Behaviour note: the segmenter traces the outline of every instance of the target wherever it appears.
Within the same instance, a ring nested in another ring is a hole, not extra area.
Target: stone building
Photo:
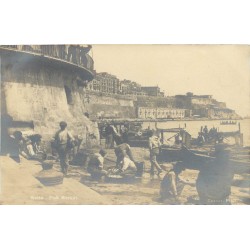
[[[228,108],[224,108],[214,107],[216,108],[212,109],[211,114],[211,118],[228,119],[238,119],[241,117],[237,114],[236,114],[235,110],[233,110]]]
[[[97,73],[94,79],[87,85],[87,89],[93,91],[101,92],[105,93],[114,94],[121,94],[122,92],[121,84],[119,80],[116,76],[109,74],[105,72],[100,72],[102,73]]]
[[[211,115],[212,109],[205,107],[194,106],[192,110],[192,116],[196,117],[207,118],[211,118]]]
[[[220,102],[212,98],[212,95],[194,95],[193,93],[189,92],[185,95],[176,95],[175,98],[175,104],[177,108],[184,108],[191,111],[191,112],[189,116],[205,118],[218,119],[233,119],[240,118],[240,116],[235,113],[235,111],[228,109],[225,102]]]
[[[129,95],[138,96],[145,96],[164,97],[164,92],[161,92],[159,87],[158,86],[146,87],[142,87],[139,83],[129,80],[125,79],[120,81],[117,77],[106,72],[102,72],[96,74],[94,79],[88,83],[87,88],[87,90],[104,93],[113,94]]]
[[[164,92],[161,92],[160,88],[157,86],[144,86],[140,88],[142,89],[141,90],[147,94],[145,95],[152,96],[159,96],[163,97],[164,96]]]
[[[162,108],[146,107],[138,107],[137,116],[141,119],[183,119],[185,116],[185,109],[166,108]]]
[[[183,108],[192,109],[192,105],[190,96],[188,96],[188,94],[186,95],[175,95],[175,104],[177,108]]]
[[[88,134],[94,134],[97,139],[99,134],[96,124],[93,124],[84,114],[86,110],[82,95],[78,90],[84,86],[94,77],[93,64],[92,58],[87,54],[91,46],[77,46],[71,45],[67,47],[62,45],[30,45],[14,46],[0,46],[1,70],[1,133],[2,149],[6,144],[5,139],[16,130],[27,131],[41,134],[45,141],[50,141],[53,135],[58,129],[59,122],[63,120],[67,122],[69,130],[75,135],[81,135],[84,140],[87,139]],[[80,49],[86,49],[84,52]]]
[[[88,90],[99,92],[103,91],[102,90],[102,84],[100,80],[96,78],[94,79],[90,82],[86,88]]]
[[[121,85],[122,93],[124,95],[129,95],[140,96],[144,96],[147,94],[143,91],[142,90],[142,86],[140,84],[133,81],[124,79],[120,81]]]
[[[220,102],[214,99],[213,100],[214,107],[215,106],[219,108],[223,109],[227,107],[225,102]]]
[[[210,95],[195,95],[191,96],[191,102],[192,104],[203,105],[211,105],[213,101],[212,98],[212,96]]]
[[[175,96],[176,100],[176,104],[178,108],[182,108],[185,107],[191,109],[194,105],[205,106],[213,104],[213,100],[211,95],[194,95],[193,93],[189,92],[185,95],[177,95]]]

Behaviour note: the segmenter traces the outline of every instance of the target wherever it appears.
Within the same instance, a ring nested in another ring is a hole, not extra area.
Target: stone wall
[[[110,95],[110,94],[90,92],[83,88],[80,92],[80,94],[85,103],[86,107],[87,110],[91,118],[95,119],[100,117],[103,118],[136,118],[136,111],[134,105],[133,98],[127,96],[117,95]]]
[[[44,140],[50,140],[54,134],[59,128],[59,122],[63,120],[68,123],[68,129],[75,135],[80,135],[86,140],[87,132],[93,134],[99,139],[99,133],[96,125],[91,122],[84,114],[86,110],[84,103],[79,93],[79,87],[77,83],[78,74],[72,70],[51,64],[46,63],[30,56],[10,56],[6,57],[2,57],[2,80],[1,84],[2,100],[1,114],[10,116],[15,121],[33,121],[34,127],[34,132],[42,135]],[[15,128],[9,130],[10,134]],[[66,88],[68,92],[68,99],[66,93]]]
[[[163,108],[170,108],[175,107],[175,97],[161,97],[141,96],[121,95],[104,93],[86,90],[84,87],[80,92],[83,100],[84,100],[86,107],[91,118],[95,119],[99,117],[106,118],[138,118],[138,107]]]
[[[176,107],[176,101],[174,97],[162,97],[144,96],[137,96],[137,100],[135,102],[135,106],[139,107],[143,107],[162,108],[169,108]]]

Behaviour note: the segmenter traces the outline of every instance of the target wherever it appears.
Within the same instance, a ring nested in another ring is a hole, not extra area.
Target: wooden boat
[[[200,151],[196,149],[194,150],[192,149],[188,149],[184,146],[180,147],[167,147],[163,146],[161,150],[161,152],[158,159],[163,162],[175,162],[182,161],[188,163],[190,166],[195,167],[191,164],[196,163],[200,163],[203,161],[207,161],[212,160],[215,158],[213,156],[209,155],[208,151]]]
[[[216,153],[212,144],[209,150],[209,148],[200,147],[188,149],[184,146],[183,147],[175,148],[163,147],[160,155],[158,160],[162,162],[181,162],[185,168],[194,169],[198,170],[204,167],[208,167],[215,163],[216,157]],[[250,174],[250,147],[232,146],[228,146],[228,150],[230,151],[229,163],[227,164],[232,167],[235,173],[239,174],[246,173]]]
[[[150,129],[143,129],[142,126],[143,122],[139,121],[119,120],[114,120],[110,121],[103,121],[99,123],[99,129],[101,137],[101,139],[105,138],[105,127],[106,129],[108,123],[116,128],[118,134],[119,134],[123,137],[125,142],[129,143],[130,146],[141,147],[147,147],[148,145],[148,140],[150,132]]]
[[[215,149],[221,144],[226,145],[225,143],[221,143],[215,142],[207,143],[201,146],[197,145],[191,137],[188,132],[183,129],[178,130],[176,129],[172,129],[172,132],[182,133],[182,142],[178,145],[168,146],[170,145],[163,144],[158,160],[164,162],[183,162],[187,168],[197,169],[202,166],[206,166],[211,165],[215,161],[216,157]],[[236,173],[250,173],[250,147],[243,147],[243,135],[240,130],[240,125],[238,131],[224,132],[217,132],[217,137],[223,140],[227,141],[230,137],[235,139],[235,145],[227,146],[230,151],[230,165],[234,168]],[[162,130],[161,132],[162,138],[164,132],[168,132],[171,130]]]

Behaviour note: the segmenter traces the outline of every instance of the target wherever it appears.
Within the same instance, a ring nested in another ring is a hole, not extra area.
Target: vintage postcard
[[[1,138],[0,173],[0,204],[23,204],[46,205],[54,204],[165,205],[243,205],[250,204],[250,72],[249,68],[250,46],[244,45],[100,45],[66,44],[22,45],[0,45]]]

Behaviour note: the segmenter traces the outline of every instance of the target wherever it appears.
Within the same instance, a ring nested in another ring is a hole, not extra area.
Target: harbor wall
[[[139,115],[139,110],[143,108],[144,109],[149,111],[153,108],[166,111],[172,110],[174,112],[182,112],[184,109],[185,111],[184,117],[176,117],[176,115],[171,115],[170,113],[171,118],[176,119],[180,118],[183,119],[187,118],[188,119],[192,118],[195,119],[199,118],[216,119],[238,119],[240,118],[235,111],[225,108],[225,103],[222,109],[219,105],[213,105],[213,107],[209,104],[205,105],[204,103],[200,104],[193,104],[190,102],[180,102],[181,98],[172,96],[168,97],[140,96],[125,95],[112,94],[95,91],[90,91],[83,88],[81,95],[85,103],[87,111],[92,119],[105,118],[141,118]]]
[[[30,122],[33,124],[33,128],[28,126],[20,128],[16,127],[11,127],[7,128],[10,135],[15,130],[20,130],[24,131],[31,130],[42,135],[44,140],[51,140],[56,131],[59,129],[59,122],[63,120],[68,123],[68,129],[75,135],[80,135],[83,139],[87,139],[87,134],[94,134],[98,141],[99,135],[97,125],[89,120],[84,114],[86,112],[86,108],[79,92],[80,88],[77,81],[78,75],[76,72],[60,67],[52,66],[31,57],[19,56],[13,56],[1,57],[2,65],[1,70],[2,74],[1,85],[1,115],[3,120],[7,117],[16,124],[26,122],[26,124]]]
[[[119,95],[111,95],[103,93],[98,93],[87,91],[83,88],[80,92],[81,95],[85,103],[86,107],[87,110],[91,118],[95,119],[100,118],[136,118],[136,108],[134,102],[136,99],[132,97],[125,96]]]

